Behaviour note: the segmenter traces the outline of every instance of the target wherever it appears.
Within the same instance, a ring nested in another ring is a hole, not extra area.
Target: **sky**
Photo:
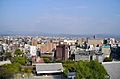
[[[59,33],[66,34],[102,34],[106,33],[111,34],[118,34],[120,29],[120,0],[0,0],[0,33],[19,32],[25,33],[29,33],[40,32],[44,33],[61,34]]]

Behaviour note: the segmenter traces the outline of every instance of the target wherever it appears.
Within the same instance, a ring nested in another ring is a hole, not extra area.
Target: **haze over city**
[[[120,0],[0,0],[0,79],[120,79],[120,30]]]
[[[120,25],[120,1],[118,0],[18,0],[0,0],[0,33],[7,33],[12,32],[17,33],[21,32],[22,33],[26,33],[37,32],[48,33],[61,34],[59,33],[66,34],[99,34],[104,33],[113,34],[117,34],[119,33]]]

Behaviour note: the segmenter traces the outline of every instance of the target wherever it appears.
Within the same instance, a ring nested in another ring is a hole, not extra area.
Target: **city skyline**
[[[18,32],[25,33],[40,32],[44,33],[61,34],[105,34],[103,33],[112,34],[118,34],[119,32],[120,26],[120,1],[118,0],[99,0],[101,1],[93,0],[88,0],[90,1],[84,0],[62,0],[58,1],[52,0],[35,0],[37,1],[29,0],[22,0],[18,1],[14,0],[8,1],[10,0],[1,0],[0,3],[0,29],[1,33],[7,33],[11,32],[16,33],[14,32],[20,33]]]

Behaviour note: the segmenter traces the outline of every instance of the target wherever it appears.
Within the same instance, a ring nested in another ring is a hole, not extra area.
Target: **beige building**
[[[101,45],[102,44],[104,39],[88,39],[88,44],[91,45],[97,45],[97,44]]]
[[[56,48],[56,44],[50,42],[48,43],[47,43],[41,46],[40,49],[41,53],[51,53],[54,48]]]
[[[32,39],[32,46],[37,46],[37,40],[36,39]]]
[[[104,56],[105,57],[109,57],[110,56],[110,52],[111,52],[110,46],[102,46],[102,52]]]

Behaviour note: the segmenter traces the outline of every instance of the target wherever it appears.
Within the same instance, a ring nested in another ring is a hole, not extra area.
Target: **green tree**
[[[45,63],[50,63],[52,61],[48,58],[43,58],[43,59]]]
[[[88,65],[89,62],[85,61],[87,62],[81,61],[80,61],[76,63],[76,79],[80,79],[85,78],[85,79],[92,78],[92,72],[91,74],[90,69]]]
[[[12,76],[20,71],[19,69],[19,65],[18,67],[19,64],[15,63],[17,64],[12,64],[2,65],[0,68],[0,72],[1,70],[0,75],[0,79],[9,79],[14,77]]]
[[[32,74],[32,69],[30,68],[26,68],[25,70],[26,74],[27,72],[28,78],[29,79],[31,72]]]
[[[75,70],[76,74],[76,79],[105,79],[105,77],[107,74],[107,73],[103,66],[97,61],[89,61],[91,62],[87,61],[79,61],[77,62],[67,62],[63,64],[64,69],[64,73],[65,77],[68,71],[72,71]]]
[[[19,56],[23,54],[23,53],[20,49],[16,49],[14,54],[17,56]]]
[[[11,59],[12,63],[19,63],[21,65],[25,65],[27,61],[28,60],[24,57],[14,57]]]

